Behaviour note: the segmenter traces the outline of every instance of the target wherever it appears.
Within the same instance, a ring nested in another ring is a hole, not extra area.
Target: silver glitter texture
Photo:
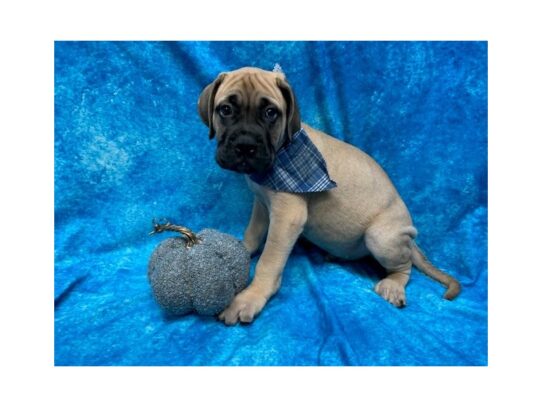
[[[213,229],[205,229],[196,234],[201,241],[190,248],[185,247],[185,240],[180,237],[169,238],[161,242],[151,255],[148,267],[148,275],[154,296],[159,305],[168,313],[174,315],[184,315],[193,311],[202,315],[216,315],[226,308],[236,294],[246,287],[248,280],[250,264],[250,256],[241,242],[232,236]]]

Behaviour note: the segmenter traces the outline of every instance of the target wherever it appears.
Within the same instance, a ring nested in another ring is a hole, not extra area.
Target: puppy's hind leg
[[[396,229],[391,228],[387,225],[377,225],[370,226],[365,235],[365,242],[369,250],[374,257],[387,270],[387,276],[376,284],[375,289],[376,293],[396,307],[402,307],[406,306],[406,300],[405,287],[409,281],[412,264],[412,241],[416,234],[416,229],[412,226],[404,226]]]

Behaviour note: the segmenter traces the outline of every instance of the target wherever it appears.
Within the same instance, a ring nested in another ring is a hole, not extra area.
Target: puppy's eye
[[[270,107],[265,110],[265,116],[268,120],[273,121],[278,117],[278,111],[276,108]]]
[[[229,105],[224,104],[219,107],[219,112],[222,117],[228,117],[232,115],[233,113],[232,107]]]

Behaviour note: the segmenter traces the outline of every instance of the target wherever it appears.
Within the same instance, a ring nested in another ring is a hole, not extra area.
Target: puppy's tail
[[[415,266],[425,274],[435,280],[447,287],[444,297],[446,299],[451,300],[458,296],[461,290],[461,285],[456,279],[440,270],[430,263],[430,262],[415,242],[413,242],[412,251],[412,261]]]

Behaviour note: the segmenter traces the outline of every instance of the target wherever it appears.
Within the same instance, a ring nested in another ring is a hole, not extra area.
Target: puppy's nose
[[[245,157],[251,157],[255,155],[257,149],[255,144],[248,143],[244,142],[246,143],[240,143],[236,144],[235,149],[234,147],[235,152],[238,156]]]

